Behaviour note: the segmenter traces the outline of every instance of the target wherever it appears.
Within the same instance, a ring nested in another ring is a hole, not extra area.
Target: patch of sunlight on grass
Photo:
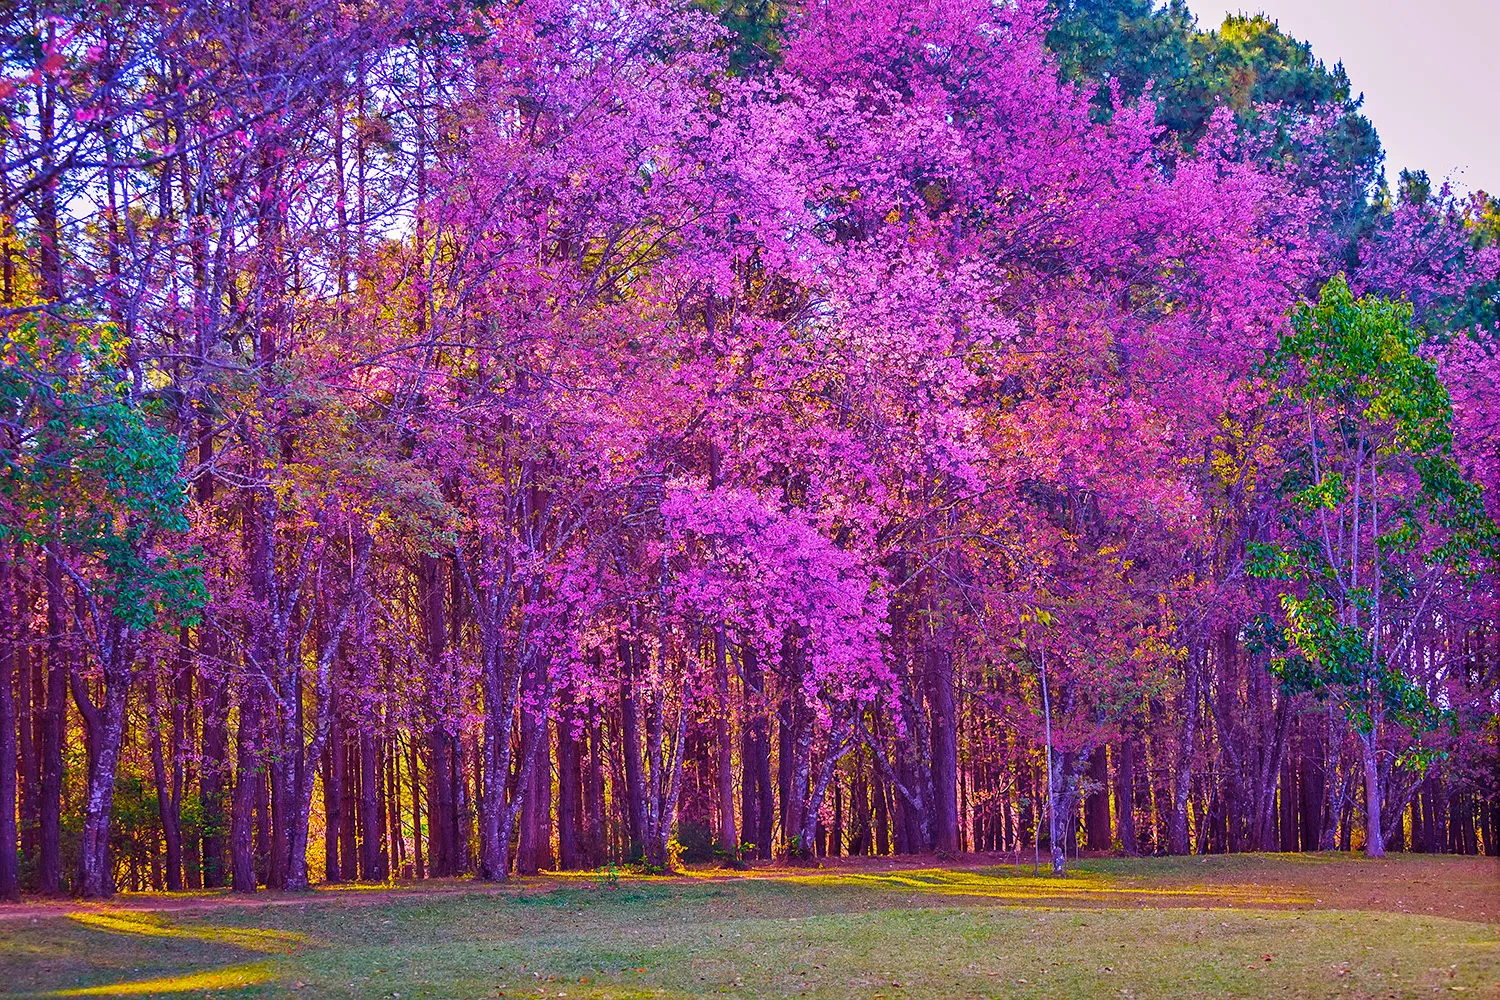
[[[107,985],[53,991],[43,995],[53,997],[116,996],[158,995],[171,993],[244,988],[267,983],[274,977],[270,964],[263,962],[231,966],[220,969]]]
[[[141,912],[83,912],[68,913],[68,918],[88,928],[109,933],[182,939],[229,945],[256,952],[290,952],[307,941],[306,935],[290,932],[244,928],[173,925],[158,915]]]
[[[1296,890],[1270,890],[1264,886],[1224,885],[1151,888],[1123,883],[1103,873],[1077,872],[1061,877],[1044,877],[937,869],[877,873],[861,872],[829,873],[784,876],[786,881],[798,884],[861,887],[1030,902],[1053,900],[1086,901],[1092,899],[1145,900],[1171,902],[1278,905],[1312,903],[1311,896]]]

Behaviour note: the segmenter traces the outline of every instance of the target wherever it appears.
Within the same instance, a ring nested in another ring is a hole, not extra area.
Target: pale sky
[[[1314,54],[1330,66],[1343,61],[1354,92],[1365,94],[1364,112],[1379,132],[1386,154],[1386,169],[1393,183],[1402,168],[1425,169],[1436,185],[1450,178],[1457,190],[1500,192],[1500,0],[1222,0],[1187,0],[1202,29],[1217,28],[1227,13],[1264,13],[1276,20],[1284,32],[1312,44]]]

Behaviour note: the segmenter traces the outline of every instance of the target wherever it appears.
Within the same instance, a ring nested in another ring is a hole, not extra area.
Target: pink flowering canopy
[[[1438,847],[1433,801],[1487,846],[1496,839],[1494,618],[1500,441],[1500,209],[1406,174],[1395,198],[1375,187],[1379,147],[1337,75],[1310,65],[1286,101],[1222,92],[1184,121],[1182,92],[1092,71],[1056,26],[1091,14],[1036,0],[819,0],[755,13],[684,0],[314,3],[281,10],[144,3],[0,17],[19,55],[0,65],[0,237],[5,243],[0,589],[7,649],[26,650],[39,679],[0,676],[3,711],[49,712],[63,743],[0,748],[18,763],[76,745],[87,760],[78,879],[63,871],[57,838],[0,829],[1,894],[20,884],[17,850],[38,890],[109,894],[117,774],[138,769],[155,800],[166,884],[306,887],[312,880],[528,872],[632,860],[665,871],[699,830],[723,859],[1050,845],[1057,866],[1080,835],[1096,850]],[[1283,781],[1319,769],[1298,823],[1272,821]],[[11,814],[39,830],[43,805],[25,773]],[[1363,817],[1334,803],[1360,787]]]

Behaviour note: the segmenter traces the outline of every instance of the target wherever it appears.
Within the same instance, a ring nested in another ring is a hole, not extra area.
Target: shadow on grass
[[[273,960],[245,961],[253,955],[290,955],[310,943],[306,935],[276,930],[175,922],[158,913],[126,910],[92,910],[69,913],[60,923],[62,933],[51,933],[29,947],[13,941],[20,951],[41,952],[53,982],[30,994],[51,997],[200,995],[207,991],[235,990],[272,983],[277,973]],[[99,982],[103,979],[118,980],[126,970],[137,975],[122,981]],[[54,989],[59,979],[77,984]],[[18,988],[28,984],[11,982],[0,987]]]
[[[68,919],[91,929],[108,933],[188,940],[212,944],[222,944],[248,951],[266,953],[289,953],[309,942],[305,935],[282,931],[202,925],[181,925],[173,923],[158,914],[136,911],[115,912],[81,912],[68,915]]]

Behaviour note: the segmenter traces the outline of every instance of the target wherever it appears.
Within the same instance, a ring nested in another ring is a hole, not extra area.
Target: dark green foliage
[[[686,863],[701,863],[713,861],[716,857],[715,849],[716,843],[713,830],[707,822],[690,819],[680,819],[676,828],[676,839],[680,849],[680,860]]]
[[[1149,88],[1158,105],[1158,121],[1173,133],[1190,140],[1202,134],[1209,118],[1220,104],[1231,108],[1244,126],[1257,122],[1259,105],[1276,104],[1303,114],[1332,109],[1347,116],[1347,147],[1343,155],[1350,163],[1379,163],[1379,140],[1369,122],[1358,113],[1360,104],[1340,63],[1330,68],[1313,54],[1310,46],[1287,35],[1266,16],[1231,15],[1217,30],[1201,31],[1183,0],[1157,6],[1149,0],[1056,0],[1057,18],[1047,38],[1066,78],[1104,88],[1095,100],[1104,115],[1109,109],[1108,83],[1116,83],[1123,98],[1139,98]]]
[[[727,49],[729,68],[735,75],[749,75],[767,71],[778,64],[785,29],[786,5],[769,0],[695,0],[695,6],[716,17],[725,30],[724,43]]]
[[[1159,6],[1149,0],[1053,0],[1058,14],[1048,37],[1064,77],[1098,89],[1093,102],[1101,120],[1112,114],[1112,84],[1126,101],[1151,93],[1166,139],[1190,149],[1204,133],[1216,108],[1230,108],[1242,129],[1253,138],[1259,155],[1289,171],[1299,183],[1322,194],[1337,252],[1352,265],[1354,240],[1369,229],[1381,201],[1383,151],[1375,128],[1361,112],[1362,97],[1354,92],[1341,63],[1330,68],[1313,54],[1310,46],[1283,33],[1275,22],[1263,16],[1230,15],[1218,29],[1201,31],[1183,0],[1174,0]],[[1315,116],[1325,119],[1316,142],[1309,144],[1297,126]]]

